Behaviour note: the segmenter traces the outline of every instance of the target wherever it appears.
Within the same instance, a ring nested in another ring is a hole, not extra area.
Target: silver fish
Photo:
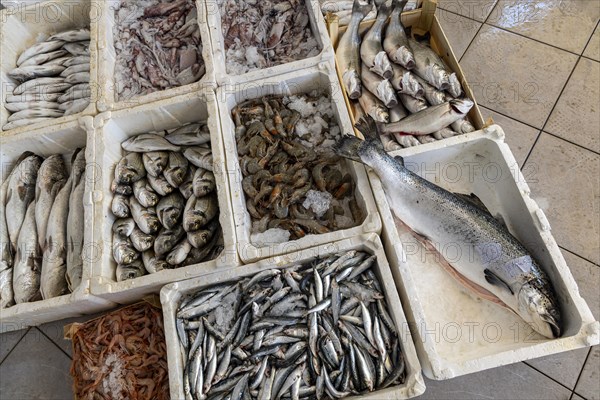
[[[165,196],[173,192],[176,189],[168,183],[168,182],[162,175],[158,177],[153,177],[152,175],[148,175],[147,178],[148,182],[154,191],[160,195]]]
[[[393,76],[390,81],[394,89],[401,93],[415,97],[423,96],[425,92],[423,87],[418,80],[416,76],[406,69],[398,65],[393,64]]]
[[[88,72],[88,74],[90,70],[90,66],[86,64],[80,64],[78,65],[72,66],[65,69],[60,73],[60,76],[65,77],[78,73],[84,72]],[[86,83],[82,83],[82,85],[86,85]],[[87,84],[89,88],[89,83],[87,83]]]
[[[23,82],[29,80],[44,77],[51,77],[59,75],[65,70],[65,67],[60,65],[34,65],[30,66],[27,66],[16,68],[8,72],[7,75],[10,78],[15,80],[19,82]]]
[[[82,112],[88,107],[90,103],[90,99],[88,98],[80,98],[82,99],[77,99],[72,102],[69,107],[65,109],[64,116],[76,114],[80,112]]]
[[[118,219],[114,221],[112,229],[113,233],[117,234],[121,237],[126,238],[130,236],[136,227],[135,221],[131,218],[121,218],[123,219]]]
[[[336,50],[336,59],[341,70],[343,83],[349,98],[354,99],[358,99],[361,95],[362,91],[361,82],[361,59],[360,55],[361,39],[359,32],[359,25],[364,18],[370,11],[373,6],[369,5],[361,6],[359,1],[355,0],[352,11],[352,17],[346,31],[341,37]]]
[[[142,134],[130,138],[121,144],[122,148],[127,151],[140,153],[145,152],[169,151],[176,152],[180,151],[180,147],[173,145],[162,136],[154,134]]]
[[[441,104],[447,101],[451,100],[445,92],[437,89],[422,78],[415,74],[414,77],[420,84],[424,89],[422,94],[430,105],[434,105],[433,106]]]
[[[451,124],[452,129],[457,132],[460,133],[464,133],[462,134],[473,132],[476,130],[469,120],[468,120],[466,116],[465,118],[458,120]]]
[[[382,43],[383,29],[391,11],[384,1],[383,3],[379,5],[376,20],[364,37],[360,49],[360,53],[363,64],[363,71],[367,68],[372,72],[386,79],[391,79],[393,75],[392,66],[387,54],[382,47]]]
[[[398,96],[402,105],[412,114],[417,113],[428,108],[429,107],[425,98],[421,97],[415,97],[400,93]]]
[[[58,118],[64,115],[64,113],[62,110],[44,109],[30,109],[22,111],[10,115],[7,121],[12,122],[24,119],[52,118]]]
[[[136,227],[134,229],[129,237],[134,247],[138,252],[142,253],[152,248],[154,244],[154,236],[145,233]]]
[[[219,211],[217,197],[213,195],[199,198],[195,196],[190,197],[186,204],[183,216],[183,226],[186,232],[191,232],[199,230],[217,215]]]
[[[132,263],[140,257],[140,255],[135,249],[131,241],[128,237],[123,237],[117,233],[113,233],[112,250],[113,259],[120,265],[128,265]]]
[[[188,164],[188,160],[181,153],[175,152],[171,152],[169,155],[169,161],[167,166],[163,172],[163,175],[169,184],[175,188],[179,187],[180,184],[183,183],[185,177],[187,173]]]
[[[33,109],[43,109],[54,110],[59,109],[59,103],[55,102],[40,101],[38,102],[33,102],[11,103],[6,103],[5,108],[9,111],[15,113],[26,110]]]
[[[29,204],[35,199],[36,183],[39,169],[42,163],[41,157],[28,153],[14,168],[9,178],[8,187],[6,194],[6,210],[10,210],[10,218],[7,216],[7,224],[10,241],[12,246],[16,249],[20,230],[24,220]]]
[[[28,59],[24,62],[19,65],[19,67],[24,67],[28,66],[41,65],[53,60],[60,58],[68,54],[66,50],[62,49],[47,53],[38,54]]]
[[[33,57],[40,54],[49,53],[59,49],[64,45],[64,41],[58,40],[52,40],[48,39],[50,40],[44,42],[38,43],[25,50],[17,59],[17,66],[21,66],[24,62]]]
[[[115,168],[115,178],[118,183],[128,185],[136,182],[142,179],[146,176],[146,171],[143,164],[142,155],[138,153],[129,153],[118,162]]]
[[[148,174],[154,177],[157,177],[162,174],[164,170],[167,166],[169,161],[169,152],[163,151],[159,151],[155,152],[147,152],[143,154],[143,160],[144,166]]]
[[[361,95],[358,100],[360,105],[364,111],[366,113],[372,117],[377,121],[383,123],[387,123],[389,120],[389,115],[387,107],[373,94],[367,90],[363,90]]]
[[[45,64],[50,65],[62,65],[66,67],[68,65],[64,64],[69,61],[73,60],[73,56],[69,54],[69,55],[64,56],[53,59],[46,62]],[[26,61],[23,65],[27,63],[30,60]]]
[[[158,218],[162,225],[167,229],[174,229],[175,227],[180,221],[185,205],[185,201],[179,192],[174,192],[169,195],[161,198],[156,207]]]
[[[388,108],[393,108],[399,103],[394,90],[389,80],[381,78],[380,76],[370,71],[367,67],[363,65],[361,76],[364,89],[366,89],[377,97]]]
[[[57,102],[59,98],[63,94],[59,93],[42,93],[38,94],[32,94],[10,95],[6,96],[6,104],[15,103],[26,103],[45,102],[52,103]]]
[[[149,234],[153,234],[159,231],[160,227],[160,223],[154,208],[146,208],[142,207],[140,203],[133,196],[130,200],[130,207],[132,216],[137,225],[144,233]]]
[[[90,30],[83,28],[84,29],[71,30],[58,33],[49,37],[48,40],[58,40],[66,42],[70,42],[89,41],[90,39]]]
[[[420,143],[413,135],[386,135],[391,139],[396,143],[405,148],[419,145]],[[408,112],[401,103],[398,106],[390,110],[390,122],[398,122],[410,114]],[[384,148],[388,151],[394,151],[389,149],[398,150],[393,144],[388,143],[387,147],[383,137],[387,134],[382,134],[382,141],[384,144]]]
[[[337,154],[367,164],[381,177],[388,201],[395,216],[412,229],[437,244],[452,243],[461,247],[462,254],[473,255],[447,261],[458,273],[492,293],[530,325],[535,331],[548,338],[560,337],[562,333],[562,318],[557,298],[548,276],[525,247],[500,223],[480,208],[411,172],[398,160],[391,157],[382,149],[377,137],[377,127],[373,121],[363,120],[356,126],[367,139],[363,142],[355,137],[346,136],[337,144]]]
[[[14,303],[14,295],[12,282],[13,280],[13,250],[10,241],[8,230],[5,208],[8,186],[10,179],[10,174],[9,177],[4,181],[0,187],[0,309],[6,308],[12,306]]]
[[[220,226],[219,219],[215,217],[208,225],[198,231],[188,232],[187,236],[188,240],[193,247],[197,248],[201,248],[207,245],[214,236]]]
[[[415,135],[427,135],[438,131],[448,126],[457,120],[463,118],[469,111],[473,105],[471,101],[466,99],[462,100],[451,100],[450,102],[435,106],[430,107],[418,113],[409,116],[397,122],[384,125],[380,128],[382,133],[401,133]]]
[[[434,132],[432,136],[437,140],[440,140],[455,136],[459,133],[447,127],[435,132]]]
[[[212,171],[213,171],[213,161],[212,150],[201,147],[196,146],[194,147],[189,147],[185,150],[183,154],[186,159],[191,163],[197,167]]]
[[[111,204],[111,210],[114,215],[119,218],[126,218],[130,216],[129,201],[129,197],[119,194],[114,194]]]
[[[72,85],[65,82],[65,79],[61,77],[43,77],[45,78],[40,78],[29,80],[16,87],[13,91],[13,95],[20,95],[25,93],[30,94],[44,95],[54,93],[60,93],[70,88]]]
[[[34,118],[32,119],[23,119],[11,122],[2,126],[2,130],[7,131],[13,129],[19,128],[25,126],[32,125],[38,123],[47,121],[53,118]]]
[[[383,46],[392,61],[410,70],[412,70],[415,66],[415,57],[413,54],[413,50],[406,34],[404,26],[401,21],[401,15],[408,0],[393,0],[393,10],[390,17],[390,21],[386,30]]]
[[[153,207],[157,205],[160,199],[156,193],[152,189],[147,179],[144,178],[138,181],[133,184],[133,193],[138,202],[144,207]]]
[[[91,60],[90,56],[74,56],[76,57],[71,57],[70,59],[63,62],[64,67],[70,67],[76,65],[85,64],[89,65],[91,61]]]
[[[177,129],[165,136],[165,138],[172,144],[180,146],[193,146],[205,144],[210,142],[210,132],[207,125],[204,123],[193,123],[191,124],[185,125]]]
[[[65,82],[73,85],[76,84],[85,83],[89,83],[90,81],[90,72],[79,72],[70,75],[65,78]]]
[[[13,280],[14,300],[17,304],[27,302],[41,300],[40,289],[40,275],[42,267],[42,255],[38,243],[36,226],[35,225],[35,202],[31,202],[28,206],[22,228],[19,234],[13,274]]]
[[[112,193],[119,194],[127,196],[131,195],[133,192],[132,186],[124,184],[120,184],[116,179],[114,179],[111,184],[111,185],[110,189]]]
[[[415,65],[414,72],[437,89],[440,90],[446,90],[450,88],[450,73],[441,58],[428,46],[410,38],[411,45],[414,52],[415,60]]]
[[[205,170],[201,168],[198,168],[193,178],[193,194],[197,197],[202,197],[207,195],[213,192],[216,188],[216,182],[215,177],[212,171]]]
[[[90,53],[89,48],[89,41],[86,45],[86,43],[68,43],[64,45],[63,44],[63,48],[71,54],[75,56],[89,56]]]
[[[38,172],[35,193],[36,206],[35,213],[35,219],[38,235],[39,245],[43,250],[46,240],[46,235],[49,216],[49,212],[52,208],[55,198],[68,181],[68,173],[62,156],[58,155],[52,155],[43,162]]]
[[[67,259],[66,278],[68,287],[71,292],[78,288],[82,280],[83,266],[83,261],[84,233],[85,228],[84,211],[84,203],[83,205],[86,178],[83,175],[79,180],[79,182],[73,181],[73,187],[70,195],[68,216],[67,221]]]
[[[196,173],[198,169],[193,165],[189,165],[187,173],[184,179],[182,184],[178,188],[180,192],[186,200],[194,193],[194,178]]]
[[[183,263],[192,249],[192,245],[186,240],[188,239],[184,239],[176,245],[170,253],[166,256],[166,260],[169,265],[175,266]]]
[[[173,230],[161,229],[154,243],[154,251],[157,255],[161,256],[167,254],[174,248],[177,243],[179,243],[186,233],[181,225],[177,225]]]
[[[170,268],[170,265],[164,260],[159,259],[156,255],[153,250],[148,250],[142,253],[142,260],[145,268],[148,273],[155,273],[160,271],[166,269]]]
[[[116,277],[118,282],[126,280],[134,279],[145,275],[146,271],[142,261],[140,260],[136,260],[129,264],[123,265],[119,264],[116,268]]]

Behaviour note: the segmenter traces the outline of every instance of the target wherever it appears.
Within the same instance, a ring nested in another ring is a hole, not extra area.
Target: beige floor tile
[[[576,62],[578,56],[485,24],[463,57],[461,63],[478,103],[482,105],[541,129],[550,113]]]
[[[560,353],[527,361],[526,364],[530,365],[541,372],[571,389],[574,389],[581,370],[585,362],[590,348],[583,348],[572,351]]]
[[[600,63],[585,58],[581,58],[575,69],[544,130],[595,151],[600,152]]]
[[[27,328],[23,330],[13,331],[0,334],[0,364],[4,359],[27,332]]]
[[[575,393],[574,393],[572,398],[570,399],[573,400],[585,400],[585,399]]]
[[[600,263],[600,222],[597,216],[600,209],[600,189],[598,181],[600,174],[600,156],[590,151],[586,150],[543,132],[531,154],[524,168],[528,170],[528,182],[532,192],[532,196],[544,211],[552,226],[552,232],[559,245],[596,263]]]
[[[586,44],[595,27],[600,15],[600,3],[595,0],[555,0],[551,1],[543,0],[499,0],[486,22],[494,25],[552,45],[579,54],[583,51]]]
[[[580,294],[584,299],[589,307],[595,319],[600,321],[600,267],[582,258],[567,251],[563,250],[562,252],[574,278],[577,282]]]
[[[434,381],[426,379],[426,391],[419,399],[441,399],[445,400],[458,399],[462,400],[473,399],[555,399],[568,400],[571,394],[569,390],[536,371],[523,363],[519,363],[498,368],[443,381]]]
[[[575,392],[588,400],[596,400],[600,399],[600,346],[595,346],[589,356],[576,387]]]
[[[524,162],[532,147],[539,133],[539,130],[531,127],[520,122],[497,113],[490,109],[484,107],[480,107],[485,121],[490,117],[504,130],[506,137],[505,141],[509,146],[514,155],[518,165],[522,167]]]
[[[453,13],[442,9],[438,8],[436,12],[437,17],[451,45],[457,59],[460,59],[475,36],[482,23],[473,20]]]
[[[592,37],[585,50],[583,54],[586,57],[588,57],[597,61],[600,61],[600,26],[597,26]]]
[[[438,0],[438,7],[481,22],[484,22],[496,4],[497,0]]]

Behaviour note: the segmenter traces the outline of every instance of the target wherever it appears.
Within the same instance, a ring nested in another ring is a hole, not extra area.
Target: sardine
[[[143,160],[144,166],[148,174],[154,177],[157,177],[162,174],[164,170],[167,166],[169,161],[169,152],[163,151],[156,152],[147,152],[143,154]]]
[[[535,331],[548,338],[560,337],[562,333],[562,318],[557,298],[548,276],[529,252],[504,226],[480,208],[424,179],[404,167],[403,162],[388,155],[383,149],[377,138],[378,134],[376,123],[370,119],[363,120],[357,126],[367,140],[362,141],[353,136],[346,136],[337,143],[336,152],[341,156],[365,163],[379,175],[386,193],[386,197],[395,216],[413,230],[441,246],[445,243],[461,246],[461,253],[473,255],[447,261],[455,270],[467,279],[492,293],[530,325]]]
[[[380,76],[370,71],[367,67],[363,65],[361,76],[364,90],[366,89],[377,97],[388,108],[393,108],[399,103],[394,90],[389,80],[381,78]]]
[[[90,41],[90,30],[83,28],[84,29],[70,30],[55,34],[49,37],[48,40],[59,40],[65,42],[71,42]]]
[[[392,61],[410,70],[412,70],[415,66],[415,57],[407,36],[405,30],[405,28],[401,21],[401,15],[408,0],[394,0],[392,6],[394,7],[390,17],[390,21],[387,27],[383,44],[383,46],[389,57]]]
[[[35,223],[35,202],[33,201],[28,206],[22,228],[19,233],[13,273],[13,280],[14,300],[17,304],[27,302],[41,300],[40,289],[40,276],[42,268],[42,256],[37,237],[37,229]]]
[[[336,50],[336,58],[342,73],[342,80],[349,98],[354,99],[358,99],[361,95],[362,91],[361,82],[361,59],[360,55],[361,39],[359,32],[359,25],[366,15],[370,12],[372,7],[370,4],[361,6],[359,0],[355,0],[352,11],[352,17],[347,27],[346,31],[341,37]]]
[[[127,151],[140,153],[165,151],[178,152],[180,151],[180,147],[172,144],[163,137],[155,134],[141,134],[128,139],[121,144],[122,148]]]
[[[65,67],[60,65],[30,65],[32,66],[27,66],[16,68],[8,72],[7,75],[10,78],[15,80],[19,82],[23,82],[29,80],[44,77],[51,77],[59,75],[65,70]]]
[[[36,202],[35,219],[37,229],[39,245],[43,249],[45,245],[49,214],[55,199],[58,194],[68,181],[68,174],[62,155],[52,155],[43,161],[39,170],[36,183],[35,198]]]
[[[21,66],[24,62],[33,57],[40,54],[49,53],[59,49],[64,45],[64,41],[60,40],[50,40],[38,43],[32,46],[27,49],[18,57],[17,62],[17,66]]]
[[[382,47],[382,39],[384,27],[391,10],[383,1],[378,7],[376,20],[364,37],[360,49],[360,53],[363,64],[363,71],[368,68],[370,71],[386,79],[391,79],[393,75],[392,66],[387,54]],[[361,73],[364,84],[364,72]]]
[[[411,115],[397,122],[384,125],[380,128],[382,133],[400,133],[414,135],[427,135],[438,131],[448,126],[457,120],[463,118],[469,111],[473,105],[473,102],[467,99],[461,99],[457,100],[451,100],[450,102],[435,106],[430,107],[418,113]]]
[[[389,122],[389,115],[387,107],[373,94],[367,90],[363,90],[358,100],[360,105],[364,111],[378,122],[385,123]]]

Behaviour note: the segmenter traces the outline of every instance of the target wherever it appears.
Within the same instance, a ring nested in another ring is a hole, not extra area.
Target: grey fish
[[[186,200],[190,198],[194,193],[194,178],[196,173],[198,169],[193,165],[188,165],[188,169],[185,177],[182,183],[178,188],[180,192]]]
[[[135,221],[131,218],[122,218],[114,221],[112,229],[113,233],[115,233],[124,238],[129,237],[133,232],[136,227]]]
[[[210,132],[207,125],[204,123],[193,123],[191,124],[185,125],[177,129],[165,136],[165,138],[172,144],[180,146],[193,146],[205,144],[210,142]]]
[[[378,7],[376,20],[364,37],[360,49],[360,53],[363,64],[362,69],[368,68],[372,72],[386,79],[391,79],[393,75],[392,66],[387,54],[382,47],[382,42],[383,30],[391,11],[384,1]]]
[[[146,171],[143,163],[141,154],[137,153],[129,153],[118,162],[115,168],[115,178],[118,183],[128,185],[137,182],[146,176]]]
[[[41,93],[37,94],[32,94],[10,95],[6,96],[6,104],[13,103],[29,103],[44,102],[53,103],[58,101],[58,98],[63,94],[59,93]]]
[[[53,60],[60,58],[68,54],[66,50],[61,49],[51,52],[38,54],[31,57],[19,65],[19,67],[24,67],[28,66],[41,65]]]
[[[408,0],[393,0],[393,10],[390,17],[390,21],[386,30],[383,46],[392,61],[410,70],[412,70],[415,66],[415,58],[411,44],[405,32],[405,28],[401,21],[401,14]]]
[[[7,216],[7,226],[11,245],[16,249],[20,230],[24,220],[29,204],[35,199],[36,183],[39,169],[42,163],[41,157],[29,153],[14,168],[11,174],[6,195],[6,210],[10,210],[10,218]]]
[[[199,230],[217,215],[219,211],[218,201],[216,196],[212,195],[199,198],[195,196],[190,197],[186,204],[183,216],[183,226],[186,232],[191,232]]]
[[[187,241],[187,238],[185,238],[173,248],[171,252],[166,256],[166,260],[170,265],[175,266],[183,263],[192,249],[192,245]]]
[[[5,210],[6,200],[10,175],[9,173],[9,177],[4,181],[0,187],[0,309],[6,308],[12,306],[14,303],[14,294],[12,285],[13,275],[13,250],[10,241]]]
[[[14,300],[17,304],[27,302],[41,300],[40,289],[40,277],[42,266],[42,256],[37,237],[37,232],[35,224],[35,202],[31,202],[28,206],[22,228],[19,233],[13,273],[13,280]]]
[[[213,171],[213,161],[212,150],[201,147],[196,146],[194,147],[189,147],[185,150],[183,154],[186,159],[191,163],[197,167],[212,171]]]
[[[424,90],[422,94],[430,105],[438,105],[450,100],[451,100],[445,92],[439,90],[426,81],[422,78],[415,74],[414,76],[416,80],[420,83]]]
[[[208,225],[198,231],[188,232],[187,236],[188,240],[193,247],[198,248],[202,248],[208,244],[218,230],[220,226],[219,219],[215,217]]]
[[[447,66],[437,54],[428,46],[410,38],[411,46],[414,52],[415,60],[415,65],[414,72],[433,86],[439,90],[448,90],[454,93],[459,92],[457,98],[462,90],[455,74],[448,70]]]
[[[64,45],[64,41],[58,40],[52,40],[48,39],[50,40],[44,42],[38,43],[32,46],[27,49],[18,57],[17,62],[17,66],[21,66],[24,62],[33,57],[37,55],[45,53],[49,53],[59,49]]]
[[[459,133],[447,127],[435,132],[434,132],[432,136],[437,140],[440,140],[456,136]]]
[[[56,58],[53,59],[46,62],[45,64],[50,65],[62,65],[66,67],[66,62],[73,60],[73,56],[69,54],[68,55]],[[26,61],[23,65],[27,63],[30,60]]]
[[[113,233],[112,252],[113,258],[117,264],[122,265],[128,265],[132,263],[140,257],[140,255],[135,249],[131,241],[128,237],[123,237],[117,233]]]
[[[83,28],[84,29],[70,30],[55,34],[49,37],[48,40],[58,40],[66,42],[70,42],[89,41],[90,39],[90,30]]]
[[[429,106],[425,98],[421,97],[415,97],[400,93],[398,96],[402,105],[412,114],[417,113],[428,108]]]
[[[156,207],[156,210],[159,220],[164,227],[168,229],[174,229],[177,224],[179,223],[185,207],[185,201],[179,192],[174,192],[162,198],[161,198]]]
[[[75,65],[64,69],[60,74],[60,76],[65,77],[69,76],[76,73],[87,72],[89,73],[90,69],[90,66],[86,64],[78,64],[80,65]],[[89,83],[82,83],[82,85],[88,85],[88,89],[89,87]]]
[[[150,249],[142,253],[142,260],[145,268],[148,273],[155,273],[170,268],[170,265],[164,260],[159,259],[156,255],[154,251]]]
[[[9,111],[15,113],[26,110],[33,109],[59,109],[59,103],[55,102],[41,101],[37,102],[33,102],[10,103],[5,103],[5,108]]]
[[[35,218],[40,248],[44,248],[46,240],[46,235],[50,211],[57,195],[67,182],[68,178],[68,173],[62,156],[58,155],[52,155],[42,162],[36,182],[35,197],[36,203]]]
[[[387,123],[389,120],[389,115],[387,107],[373,94],[367,90],[363,90],[358,100],[360,105],[365,112],[377,121],[383,123]]]
[[[361,39],[359,32],[360,23],[371,10],[372,6],[369,4],[362,7],[358,0],[354,0],[351,19],[346,31],[339,40],[335,56],[341,71],[343,83],[349,98],[354,99],[358,99],[361,95],[362,91],[361,82],[361,59],[360,55]]]
[[[134,247],[138,252],[142,253],[152,248],[154,244],[154,239],[155,239],[153,235],[147,234],[142,231],[136,227],[131,233],[129,237]]]
[[[113,195],[113,198],[111,204],[111,210],[114,215],[119,218],[126,218],[130,216],[129,199],[127,196],[118,193]]]
[[[462,134],[473,132],[476,130],[469,120],[468,120],[466,116],[465,118],[458,120],[451,124],[452,129],[457,132],[460,133],[464,133]]]
[[[75,65],[86,64],[90,64],[91,60],[90,56],[83,56],[78,56],[72,57],[69,59],[64,61],[63,64],[66,67],[70,67]]]
[[[18,86],[13,90],[13,95],[20,95],[25,93],[30,94],[34,94],[45,95],[53,93],[60,93],[70,88],[72,85],[65,82],[65,79],[61,77],[45,77],[41,78],[38,78],[26,81]]]
[[[72,74],[65,77],[65,82],[70,84],[73,85],[83,83],[89,83],[90,81],[90,72],[79,72]]]
[[[408,70],[394,63],[392,67],[393,71],[393,77],[389,80],[395,90],[402,93],[415,97],[422,96],[425,94],[425,90],[419,81],[417,77]]]
[[[175,188],[169,184],[169,183],[162,175],[158,177],[154,177],[151,175],[147,175],[148,182],[153,190],[161,196],[165,196],[173,192]]]
[[[8,72],[7,75],[10,78],[15,80],[19,82],[23,82],[29,80],[44,77],[51,77],[59,75],[65,70],[65,67],[60,65],[32,65],[30,66],[18,67]]]
[[[216,182],[215,177],[212,171],[201,169],[203,168],[198,168],[193,178],[193,194],[197,197],[202,197],[207,195],[213,192],[216,188]]]
[[[118,282],[137,278],[145,275],[146,271],[142,261],[140,260],[136,260],[129,264],[123,265],[119,264],[116,268],[116,277]]]
[[[154,245],[154,252],[160,256],[164,255],[168,253],[179,243],[186,233],[181,225],[177,225],[174,229],[170,230],[162,228],[155,240]]]
[[[395,216],[416,232],[439,244],[452,243],[461,247],[463,255],[471,253],[472,257],[461,257],[457,260],[447,260],[454,269],[467,279],[490,291],[522,318],[537,332],[548,338],[560,337],[562,332],[562,318],[557,298],[548,276],[528,251],[502,224],[478,207],[415,174],[404,167],[402,162],[387,155],[377,140],[377,127],[373,122],[362,120],[357,126],[368,140],[364,141],[346,135],[337,145],[337,154],[367,164],[381,177],[388,201]]]
[[[376,96],[388,108],[393,108],[398,104],[398,100],[396,96],[395,91],[389,80],[381,78],[380,76],[372,72],[365,66],[363,66],[361,76],[363,87]]]
[[[83,261],[84,233],[85,229],[84,208],[85,176],[80,177],[79,182],[73,181],[73,185],[69,201],[69,208],[67,222],[67,259],[66,278],[68,287],[71,292],[78,288],[82,280],[83,268]]]
[[[144,233],[149,234],[153,234],[159,231],[160,227],[160,223],[156,213],[156,211],[153,207],[147,208],[143,207],[133,196],[130,200],[130,207],[132,216],[137,225]]]
[[[123,142],[121,145],[124,150],[132,152],[148,152],[167,151],[176,152],[180,151],[180,147],[173,145],[162,136],[154,134],[142,134],[130,138]]]
[[[89,48],[89,42],[85,43],[80,43],[74,42],[76,43],[68,43],[64,45],[63,44],[63,49],[67,51],[71,54],[75,56],[89,56],[90,53]]]
[[[138,181],[133,184],[133,193],[135,197],[138,201],[143,207],[153,207],[157,205],[159,201],[159,197],[153,190],[147,179],[145,178]]]
[[[382,133],[401,133],[415,135],[427,135],[438,131],[448,126],[457,120],[462,118],[466,115],[473,105],[471,101],[466,99],[462,100],[451,100],[450,102],[435,106],[430,107],[418,113],[409,116],[397,122],[384,125],[380,128]]]
[[[120,194],[123,195],[128,196],[132,194],[133,192],[132,186],[125,184],[120,184],[115,178],[111,183],[111,185],[110,189],[112,193]]]
[[[8,122],[12,122],[24,119],[51,118],[58,118],[64,116],[64,111],[60,110],[46,109],[28,109],[11,114],[8,118]]]
[[[89,99],[86,105],[89,104],[89,100],[91,95],[91,90],[87,90],[78,90],[69,92],[62,95],[58,98],[58,103],[64,103],[71,102],[69,107],[65,110],[76,108],[78,108],[84,103],[73,103],[73,101],[81,99]],[[75,105],[80,106],[78,107],[72,107]]]
[[[163,172],[163,175],[169,184],[175,188],[179,187],[180,184],[183,183],[185,177],[187,173],[188,164],[188,160],[180,153],[176,152],[171,152],[169,155],[169,161],[167,166]]]
[[[143,154],[143,160],[144,166],[148,174],[154,177],[157,177],[161,175],[168,164],[169,160],[169,152],[163,151],[158,151],[156,152],[147,152]]]
[[[76,114],[80,112],[82,112],[87,108],[90,103],[90,99],[88,98],[80,98],[82,99],[77,99],[73,100],[65,110],[64,114],[65,116],[70,115]]]
[[[49,120],[53,118],[34,118],[32,119],[23,119],[11,122],[8,123],[2,126],[2,130],[7,131],[13,129],[19,128],[25,126],[32,125],[38,123],[44,122]]]

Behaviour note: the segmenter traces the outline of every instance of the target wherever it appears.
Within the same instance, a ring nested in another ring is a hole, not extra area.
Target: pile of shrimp
[[[73,381],[74,394],[76,399],[169,399],[168,367],[162,315],[161,311],[147,303],[139,303],[115,311],[81,325],[72,336],[73,346],[73,359],[70,371]]]

